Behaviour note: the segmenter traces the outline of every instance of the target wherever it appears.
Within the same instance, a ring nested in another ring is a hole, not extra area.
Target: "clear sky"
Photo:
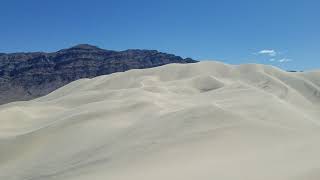
[[[106,49],[119,50],[138,48],[145,49],[154,49],[200,60],[218,60],[233,64],[248,63],[260,63],[276,65],[286,69],[304,70],[309,69],[320,69],[320,0],[314,0],[228,0],[109,0],[0,0],[0,52],[35,51],[54,51],[81,43],[89,43]]]

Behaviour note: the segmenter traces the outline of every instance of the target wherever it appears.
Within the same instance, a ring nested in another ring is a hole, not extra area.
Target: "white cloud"
[[[263,55],[262,59],[263,58],[265,60],[267,59],[269,62],[274,63],[285,63],[293,61],[292,59],[284,57],[284,52],[279,52],[275,50],[271,49],[264,49],[255,53],[252,54],[257,55]]]
[[[267,55],[273,57],[277,55],[277,52],[274,50],[269,49],[265,49],[260,51],[259,50],[258,54]]]
[[[284,58],[277,60],[281,63],[289,62],[293,60],[292,59]]]

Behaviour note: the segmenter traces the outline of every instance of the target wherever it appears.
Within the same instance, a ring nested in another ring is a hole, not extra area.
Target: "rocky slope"
[[[0,104],[8,103],[13,101],[28,100],[45,95],[60,87],[61,87],[75,80],[83,78],[90,78],[102,75],[125,71],[131,69],[140,69],[154,67],[172,63],[194,63],[195,61],[189,58],[185,59],[175,55],[163,53],[153,50],[139,50],[113,51],[101,49],[95,46],[85,44],[81,44],[68,49],[64,49],[57,52],[51,53],[36,52],[34,53],[24,53],[0,54]]]

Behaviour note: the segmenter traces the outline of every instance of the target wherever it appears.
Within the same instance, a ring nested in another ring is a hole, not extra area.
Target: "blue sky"
[[[89,43],[106,49],[119,50],[138,48],[147,49],[154,49],[196,59],[219,60],[232,64],[249,63],[259,63],[276,65],[285,69],[303,70],[320,68],[320,1],[300,0],[219,0],[137,0],[81,0],[0,0],[0,52],[35,51],[53,51],[82,43]]]

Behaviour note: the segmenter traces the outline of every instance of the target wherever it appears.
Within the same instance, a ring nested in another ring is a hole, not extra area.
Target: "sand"
[[[193,64],[173,64],[150,69],[136,70],[88,79],[81,79],[61,88],[46,96],[30,101],[12,103],[0,106],[0,180],[7,180],[160,180],[320,180],[320,72],[289,73],[271,66],[252,64],[235,66],[212,61]]]

